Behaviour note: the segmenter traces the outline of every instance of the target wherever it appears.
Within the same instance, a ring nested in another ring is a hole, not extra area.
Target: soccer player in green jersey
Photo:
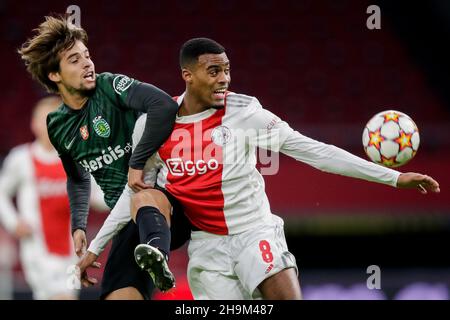
[[[178,106],[166,93],[152,85],[136,80],[124,75],[105,73],[97,74],[87,46],[87,34],[83,29],[71,24],[63,17],[46,17],[45,21],[35,30],[37,34],[22,45],[18,51],[32,76],[50,92],[61,94],[63,104],[46,118],[50,140],[60,155],[68,177],[67,186],[71,208],[74,243],[77,254],[81,257],[86,245],[86,231],[91,173],[105,194],[105,201],[110,208],[114,207],[127,182],[127,170],[130,176],[130,187],[136,192],[149,187],[142,182],[142,170],[146,161],[168,137],[172,130]],[[155,190],[150,212],[143,212],[135,225],[132,221],[115,236],[103,277],[101,297],[107,299],[135,299],[150,298],[152,289],[151,275],[156,286],[164,291],[174,286],[174,280],[166,261],[170,246],[170,203],[160,191]],[[151,244],[155,249],[156,274],[150,270],[141,270],[134,260],[134,248],[140,243],[150,244],[148,230],[154,231]],[[145,133],[132,154],[131,137],[136,120],[141,113],[147,113]],[[91,284],[94,280],[83,273],[82,280]]]

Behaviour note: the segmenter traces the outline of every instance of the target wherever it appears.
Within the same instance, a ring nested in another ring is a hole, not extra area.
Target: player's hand
[[[440,191],[438,182],[431,177],[426,175],[410,172],[408,173],[402,173],[399,177],[397,183],[397,188],[415,188],[419,190],[423,194],[427,194],[429,190],[430,192],[439,193]]]
[[[31,227],[26,222],[22,220],[18,220],[17,225],[15,229],[14,234],[17,239],[22,239],[31,236],[32,232],[33,232]]]
[[[152,187],[151,186],[144,183],[143,178],[143,170],[140,170],[134,169],[130,167],[129,169],[128,176],[128,184],[131,189],[136,193],[144,189],[148,189]]]
[[[83,256],[79,262],[77,264],[78,269],[79,267],[80,275],[80,281],[83,286],[84,287],[88,287],[94,285],[98,282],[96,278],[90,277],[89,277],[87,273],[87,269],[92,267],[95,268],[100,268],[101,264],[98,262],[96,262],[98,256],[93,253],[89,251],[87,251]]]
[[[78,257],[80,257],[86,252],[87,242],[85,231],[84,231],[80,229],[76,229],[73,234],[73,238],[75,253],[76,253]]]

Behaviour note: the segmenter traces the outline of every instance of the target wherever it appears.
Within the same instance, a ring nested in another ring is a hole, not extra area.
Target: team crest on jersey
[[[118,75],[120,76],[116,76],[113,81],[113,87],[116,93],[120,95],[128,89],[134,81],[134,79],[132,79],[124,75]]]
[[[83,125],[85,126],[80,127],[80,133],[83,140],[87,140],[89,137],[89,132],[87,128],[87,125]]]
[[[106,120],[101,117],[102,116],[98,116],[94,118],[93,123],[94,129],[95,131],[100,137],[107,138],[110,136],[110,127]]]
[[[231,138],[231,132],[229,128],[225,126],[219,126],[215,128],[214,128],[211,134],[211,138],[213,142],[217,145],[222,146],[229,142]]]

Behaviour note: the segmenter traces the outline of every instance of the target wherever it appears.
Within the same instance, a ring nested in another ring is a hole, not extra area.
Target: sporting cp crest
[[[100,137],[107,138],[110,136],[110,127],[106,120],[101,117],[102,116],[98,116],[94,118],[93,122],[93,126],[95,131]]]
[[[85,126],[80,127],[80,133],[83,140],[87,140],[89,137],[89,132],[87,128],[87,125],[83,125]]]

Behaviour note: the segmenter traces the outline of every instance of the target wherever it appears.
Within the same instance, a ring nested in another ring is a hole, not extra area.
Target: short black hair
[[[203,54],[220,54],[225,52],[225,48],[220,44],[212,39],[206,38],[194,38],[185,42],[182,46],[180,50],[180,54],[179,59],[180,67],[182,68],[198,61],[198,57]]]

